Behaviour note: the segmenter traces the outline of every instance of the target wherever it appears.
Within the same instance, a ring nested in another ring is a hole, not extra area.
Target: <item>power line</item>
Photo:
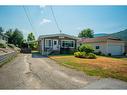
[[[61,34],[61,32],[62,32],[59,26],[55,16],[54,13],[52,6],[50,6],[52,13],[54,19],[57,27]]]
[[[36,32],[31,20],[30,13],[27,11],[30,11],[26,8],[25,7],[24,5],[23,8],[25,12],[27,18],[33,31],[35,31],[36,34]]]

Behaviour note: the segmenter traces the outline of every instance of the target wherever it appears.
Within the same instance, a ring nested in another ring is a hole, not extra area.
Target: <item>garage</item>
[[[109,45],[108,48],[108,53],[111,53],[111,55],[122,55],[123,54],[122,49],[122,45]]]

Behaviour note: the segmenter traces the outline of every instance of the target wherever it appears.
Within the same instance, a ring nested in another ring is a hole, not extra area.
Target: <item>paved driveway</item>
[[[32,54],[20,54],[14,61],[7,64],[0,68],[0,89],[127,89],[127,83],[122,81],[109,78],[107,79],[101,79],[98,77],[94,77],[86,75],[82,72],[67,68],[58,64],[52,60],[51,60],[48,58],[36,55],[32,56],[30,55]]]

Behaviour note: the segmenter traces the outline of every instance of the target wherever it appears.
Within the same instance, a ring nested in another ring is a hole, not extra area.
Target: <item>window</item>
[[[51,40],[47,39],[46,38],[45,43],[46,47],[51,47],[52,43]]]
[[[100,47],[101,46],[96,46],[96,49],[99,49]]]
[[[54,41],[54,45],[58,44],[57,43],[57,41]]]
[[[62,42],[62,47],[74,47],[74,41],[68,41],[70,40],[66,41],[67,40],[63,41]]]

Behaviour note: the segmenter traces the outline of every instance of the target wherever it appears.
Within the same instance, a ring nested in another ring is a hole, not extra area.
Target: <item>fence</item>
[[[0,66],[7,62],[17,55],[17,52],[12,52],[7,54],[1,55],[0,56]]]

